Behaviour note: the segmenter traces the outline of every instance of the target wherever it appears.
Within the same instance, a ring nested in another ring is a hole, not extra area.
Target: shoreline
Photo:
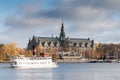
[[[0,63],[9,63],[9,61],[0,61]]]

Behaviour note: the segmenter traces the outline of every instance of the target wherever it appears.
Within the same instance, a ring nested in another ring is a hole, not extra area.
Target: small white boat
[[[56,63],[52,61],[52,57],[25,57],[24,55],[20,55],[16,57],[11,57],[10,60],[11,67],[16,68],[53,68],[57,67],[57,63]]]

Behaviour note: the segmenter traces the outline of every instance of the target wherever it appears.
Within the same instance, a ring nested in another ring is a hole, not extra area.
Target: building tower
[[[64,41],[65,39],[65,34],[63,21],[62,22],[62,23],[60,35],[59,37],[60,41]]]

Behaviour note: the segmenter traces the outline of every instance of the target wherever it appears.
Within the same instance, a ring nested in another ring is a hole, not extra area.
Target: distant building
[[[39,45],[43,47],[43,49],[52,48],[50,47],[54,48],[54,49],[59,51],[60,52],[65,51],[70,52],[71,51],[81,53],[85,52],[84,53],[89,50],[92,50],[94,47],[94,40],[90,40],[90,38],[85,39],[77,38],[72,38],[66,37],[66,35],[64,29],[64,24],[62,23],[61,29],[59,37],[52,37],[54,36],[50,37],[39,37],[33,36],[32,40],[29,40],[27,48],[29,50],[33,50],[34,48],[35,47]]]

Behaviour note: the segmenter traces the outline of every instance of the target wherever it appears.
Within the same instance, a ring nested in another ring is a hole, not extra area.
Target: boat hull
[[[54,64],[55,65],[11,65],[11,68],[26,68],[24,69],[29,68],[27,69],[32,68],[54,68],[58,67],[58,66]]]
[[[28,58],[30,57],[24,57],[20,58],[22,57],[16,57],[18,58],[14,58],[10,60],[11,67],[14,68],[54,68],[58,67],[57,64],[58,63],[52,62],[52,58],[50,57],[45,57],[47,58],[39,57],[40,58],[36,57],[30,58],[32,57]]]

